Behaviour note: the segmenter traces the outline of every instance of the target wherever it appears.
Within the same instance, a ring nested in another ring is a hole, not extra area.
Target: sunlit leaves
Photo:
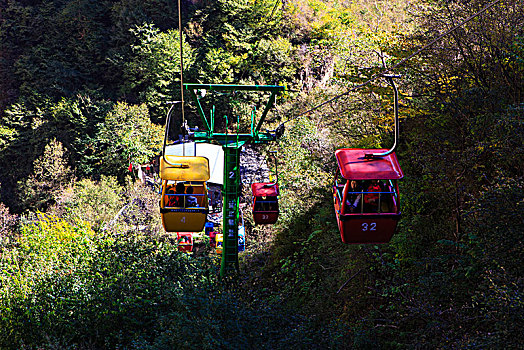
[[[150,160],[159,151],[162,140],[162,127],[150,123],[149,114],[146,105],[134,106],[123,103],[117,103],[114,108],[106,117],[104,122],[101,126],[97,139],[100,155],[100,168],[102,173],[110,175],[116,175],[122,178],[130,162],[137,164],[144,163]]]
[[[149,23],[132,30],[139,42],[132,46],[134,55],[127,69],[127,84],[130,90],[139,95],[141,102],[147,103],[152,112],[153,117],[157,119],[163,118],[166,103],[177,99],[180,94],[180,40],[178,31],[170,30],[162,32]],[[186,73],[194,63],[194,51],[183,38],[182,49],[182,58]]]
[[[123,190],[117,183],[115,178],[103,177],[97,182],[87,179],[81,180],[62,192],[55,206],[50,210],[70,222],[75,222],[80,220],[89,222],[92,226],[94,231],[98,231],[114,217],[120,208],[124,205]]]
[[[58,195],[69,183],[73,178],[73,174],[71,169],[68,165],[67,157],[63,145],[54,138],[45,146],[43,154],[33,162],[33,172],[29,178],[24,181],[19,181],[19,185],[21,193],[21,198],[33,209],[45,210],[49,204],[53,204]]]

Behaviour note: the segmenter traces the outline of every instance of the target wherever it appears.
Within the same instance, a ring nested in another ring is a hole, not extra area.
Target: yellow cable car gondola
[[[210,179],[209,163],[208,159],[204,157],[164,155],[161,159],[160,170],[160,176],[162,180],[162,195],[160,203],[160,210],[164,229],[168,232],[198,232],[203,230],[206,221],[208,210],[208,194],[206,182]]]

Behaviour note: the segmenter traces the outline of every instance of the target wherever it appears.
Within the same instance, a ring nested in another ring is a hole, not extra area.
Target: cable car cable
[[[459,24],[448,30],[421,48],[416,51],[412,54],[395,64],[391,67],[386,69],[379,73],[376,73],[370,78],[366,81],[360,84],[355,86],[349,90],[330,99],[306,111],[301,113],[296,116],[289,119],[280,124],[277,130],[288,122],[296,119],[304,115],[314,111],[325,105],[334,101],[355,91],[360,88],[365,86],[372,82],[378,78],[392,72],[392,71],[412,58],[418,55],[429,47],[433,45],[442,38],[453,32],[476,17],[482,14],[502,0],[497,0],[487,5],[482,9],[476,13],[467,18]]]
[[[275,4],[269,17],[269,18],[266,19],[269,20],[273,17],[273,16],[276,10],[277,6],[281,1],[282,0],[276,0]]]
[[[169,165],[173,166],[177,166],[179,164],[174,164],[168,161],[166,157],[166,148],[167,142],[169,135],[169,130],[171,119],[171,117],[175,104],[181,103],[182,123],[182,128],[183,138],[185,135],[186,125],[184,110],[184,102],[183,79],[183,47],[182,30],[181,9],[181,5],[180,0],[178,0],[178,9],[179,31],[180,57],[180,85],[181,101],[167,102],[172,104],[167,114],[166,119],[166,127],[164,136],[163,149],[162,156],[164,161]],[[185,146],[182,142],[182,148],[183,156],[185,156]]]
[[[178,0],[178,10],[179,30],[179,34],[180,56],[180,82],[181,102],[182,124],[183,125],[185,125],[184,102],[183,76],[183,45],[182,30],[181,7],[181,0]],[[185,156],[185,147],[183,143],[182,146],[183,156]]]
[[[278,183],[278,160],[276,156],[277,151],[270,151],[270,154],[271,152],[275,163],[275,181],[271,184],[265,185],[265,187],[269,187],[276,186]],[[270,179],[270,173],[268,176],[268,179]]]

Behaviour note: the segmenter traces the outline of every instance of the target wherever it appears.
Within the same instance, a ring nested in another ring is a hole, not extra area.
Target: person
[[[215,200],[214,208],[215,212],[220,212],[220,209],[222,205],[222,200],[221,196],[222,194],[220,189],[216,189],[214,193],[214,202]]]
[[[270,203],[271,197],[265,196],[258,196],[260,197],[256,197],[256,200],[255,211],[260,212],[265,212],[270,211],[270,209],[271,201]]]
[[[211,212],[213,212],[217,211],[217,203],[218,199],[215,191],[214,190],[210,190],[208,193],[208,202],[211,207]]]
[[[186,190],[186,207],[198,207],[198,202],[196,197],[194,196],[193,195],[194,190],[192,186],[188,186]]]
[[[277,197],[275,196],[269,196],[268,195],[266,204],[267,206],[267,211],[273,212],[278,210]]]
[[[175,195],[175,191],[173,187],[171,186],[166,190],[165,203],[166,207],[170,207],[175,206],[175,198],[174,200]]]
[[[214,248],[216,247],[216,238],[217,232],[215,231],[211,231],[209,234],[210,241],[208,242],[210,242],[210,246]]]
[[[155,180],[155,182],[157,178],[160,170],[159,165],[159,161],[160,163],[159,157],[155,157],[155,158],[152,163],[152,167],[153,177]]]
[[[387,192],[381,195],[381,197],[380,205],[381,205],[380,211],[384,213],[388,213],[392,211],[393,205],[393,195],[392,197],[393,192],[392,188],[386,181],[386,184],[382,184],[382,188],[383,192]]]
[[[147,175],[145,175],[145,182],[146,186],[150,187],[152,191],[155,191],[155,183],[153,178]]]
[[[367,189],[367,194],[365,194],[364,198],[364,202],[366,207],[365,211],[368,212],[378,212],[378,208],[380,199],[380,195],[377,193],[372,193],[375,192],[382,192],[382,188],[378,180],[374,179],[371,183]]]
[[[361,193],[362,189],[360,184],[355,180],[351,180],[349,189],[346,200],[346,205],[350,212],[354,213],[355,212],[360,212],[362,208],[358,206],[362,205],[361,199],[362,195]]]
[[[184,202],[184,198],[179,194],[184,194],[184,185],[181,181],[176,184],[176,193],[170,192],[174,194],[176,194],[169,197],[170,199],[168,203],[168,206],[177,207],[182,207]]]

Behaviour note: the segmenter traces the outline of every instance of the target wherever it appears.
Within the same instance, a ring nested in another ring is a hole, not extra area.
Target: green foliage
[[[98,231],[114,217],[123,204],[122,194],[123,190],[117,183],[115,178],[103,177],[97,182],[87,179],[81,180],[62,192],[57,204],[50,211],[70,222],[75,222],[79,220],[90,222],[94,231]]]
[[[58,103],[52,103],[47,99],[34,95],[35,99],[42,98],[38,103],[21,103],[10,106],[0,124],[4,130],[8,130],[11,136],[1,139],[4,143],[0,156],[4,164],[14,164],[18,166],[11,166],[0,169],[5,186],[2,189],[2,195],[6,203],[18,212],[24,210],[24,203],[17,202],[13,204],[13,199],[24,198],[23,194],[13,192],[17,187],[17,183],[26,183],[33,172],[35,162],[43,153],[50,140],[56,139],[64,148],[62,152],[66,153],[67,166],[80,177],[97,174],[94,168],[94,144],[93,137],[97,131],[96,125],[101,121],[108,109],[107,102],[103,101],[93,102],[89,96],[83,95],[70,99],[63,98]]]
[[[20,191],[25,197],[21,198],[25,205],[32,209],[45,210],[49,205],[54,203],[61,192],[72,180],[72,171],[67,165],[67,159],[62,144],[53,139],[44,149],[44,154],[33,162],[33,174],[27,180],[19,183]]]
[[[79,178],[91,177],[100,178],[100,159],[99,150],[101,141],[97,136],[107,115],[114,108],[114,104],[106,100],[101,100],[98,94],[94,92],[86,92],[77,96],[76,98],[69,101],[70,108],[68,109],[78,111],[76,115],[72,116],[71,123],[65,127],[69,132],[68,141],[71,157],[71,164],[75,167],[75,172]],[[62,120],[57,118],[57,123]]]
[[[333,155],[334,147],[330,140],[327,136],[325,130],[317,126],[314,120],[302,118],[291,127],[280,141],[280,152],[283,166],[280,170],[280,179],[284,188],[298,197],[302,197],[305,193],[309,193],[314,188],[325,188],[330,185],[335,164]]]
[[[19,220],[18,216],[10,213],[8,208],[2,203],[0,203],[0,252],[5,248],[10,246],[15,243],[15,241],[17,234],[17,228]]]
[[[138,95],[140,102],[146,103],[150,110],[152,119],[160,121],[165,117],[166,103],[180,98],[180,43],[179,32],[175,30],[169,30],[162,33],[151,24],[147,24],[132,30],[138,39],[138,44],[132,46],[134,55],[126,70],[126,78],[129,91]],[[194,61],[194,51],[183,38],[182,48],[185,73],[189,71]]]
[[[200,28],[199,32],[189,31],[191,41],[195,42],[201,62],[198,67],[197,79],[211,83],[229,83],[242,81],[259,84],[280,84],[291,81],[295,78],[299,64],[295,56],[296,48],[284,34],[288,20],[280,6],[271,0],[255,1],[244,0],[226,1],[221,0],[207,3],[196,15],[193,21],[189,22],[190,28]]]
[[[524,253],[520,244],[522,231],[524,225],[520,217],[522,212],[524,194],[522,184],[522,179],[516,179],[502,175],[497,178],[497,182],[483,187],[478,198],[469,203],[469,210],[465,214],[465,222],[468,236],[463,239],[467,245],[469,253],[474,257],[477,265],[473,267],[483,275],[493,273],[498,270],[504,270],[504,278],[515,283],[522,269],[520,262]],[[496,220],[493,220],[493,213],[497,213]]]
[[[499,347],[518,348],[514,318],[501,316],[495,309],[517,316],[522,314],[521,287],[517,281],[514,262],[521,253],[521,240],[516,232],[523,231],[517,217],[521,216],[520,170],[523,162],[518,155],[522,145],[521,107],[507,106],[516,98],[511,92],[515,87],[507,80],[514,72],[505,72],[502,76],[492,77],[492,72],[505,69],[505,62],[486,56],[478,66],[479,57],[495,47],[504,50],[510,45],[505,32],[494,33],[481,23],[496,15],[491,13],[470,24],[474,29],[457,32],[453,41],[442,40],[451,48],[458,46],[464,56],[460,61],[447,56],[451,51],[441,49],[426,59],[425,79],[410,84],[421,87],[430,98],[421,96],[410,101],[409,107],[416,117],[407,119],[401,137],[405,141],[399,151],[404,172],[409,175],[401,185],[403,218],[400,233],[394,241],[395,255],[383,256],[379,271],[392,277],[391,281],[376,286],[379,294],[395,296],[394,300],[383,299],[383,307],[368,315],[370,323],[385,318],[393,331],[385,327],[376,336],[383,339],[395,339],[396,346],[413,346],[412,339],[419,339],[430,347]],[[442,17],[426,16],[423,21],[433,29],[442,27]],[[464,18],[470,10],[457,3],[452,15]],[[517,20],[512,13],[500,13],[500,21],[509,23]],[[478,38],[499,34],[500,41],[489,43]],[[471,49],[470,42],[482,42],[474,55]],[[504,11],[506,4],[495,11]],[[451,11],[449,7],[442,8],[438,10]],[[412,67],[413,71],[419,71],[420,67]],[[445,336],[446,344],[439,342]],[[402,313],[402,323],[397,322]]]
[[[104,101],[94,101],[87,95],[81,95],[73,99],[63,99],[56,103],[42,103],[42,107],[31,109],[22,104],[13,105],[8,111],[8,117],[2,122],[4,129],[16,137],[6,135],[4,151],[0,155],[5,163],[17,162],[19,166],[2,169],[6,185],[17,181],[21,200],[16,206],[21,209],[29,206],[33,208],[44,209],[56,199],[52,191],[59,191],[71,177],[71,164],[79,177],[92,176],[96,178],[102,175],[117,176],[122,183],[129,163],[143,163],[148,161],[160,151],[163,129],[150,122],[147,106],[130,106],[124,103],[113,105]],[[55,139],[61,146],[46,146],[50,139]],[[5,191],[11,188],[6,186],[1,190]],[[20,161],[20,153],[25,155]]]
[[[403,218],[391,244],[382,246],[343,246],[339,240],[329,189],[336,166],[332,153],[340,147],[380,147],[392,144],[391,89],[379,81],[286,124],[287,132],[280,141],[279,168],[282,211],[277,226],[251,230],[254,252],[245,253],[241,280],[217,282],[215,260],[182,256],[169,235],[159,236],[158,196],[138,186],[121,188],[129,162],[145,162],[160,150],[161,130],[150,123],[164,117],[164,101],[178,99],[178,38],[175,3],[163,0],[82,1],[7,2],[0,23],[0,146],[2,198],[15,212],[55,204],[50,211],[61,217],[41,216],[25,222],[18,231],[18,219],[1,206],[0,343],[1,348],[250,348],[520,348],[522,341],[522,222],[523,58],[522,5],[514,0],[500,2],[395,71],[404,74],[400,86],[401,141],[397,153],[407,178],[400,183]],[[427,1],[417,4],[402,1],[326,1],[222,0],[185,3],[183,10],[186,81],[209,83],[283,84],[291,89],[278,100],[279,114],[269,115],[269,128],[331,98],[380,71],[383,56],[389,67],[485,6],[484,1],[455,2]],[[250,110],[260,110],[261,100],[247,93],[224,97],[211,94],[207,102],[217,104],[217,112],[246,123]],[[71,174],[70,167],[80,179],[92,177],[101,181],[83,180],[63,191]]]
[[[137,332],[154,320],[158,312],[173,303],[183,292],[184,285],[191,289],[194,282],[205,286],[206,277],[197,282],[184,279],[185,274],[196,267],[176,251],[177,247],[147,238],[101,236],[94,233],[87,224],[80,222],[74,225],[53,217],[40,216],[36,221],[23,226],[19,245],[2,255],[2,287],[0,300],[2,304],[2,336],[0,340],[3,348],[16,348],[23,344],[30,346],[45,344],[47,338],[63,340],[67,343],[76,342],[81,344],[94,343],[106,346],[114,346],[136,336]],[[147,310],[148,315],[141,313]]]
[[[150,187],[137,182],[133,185],[129,184],[126,187],[125,197],[127,198],[126,208],[122,211],[120,216],[113,218],[113,227],[110,222],[105,228],[112,232],[127,232],[131,234],[138,229],[145,235],[156,235],[160,232],[163,232],[163,228],[160,215],[158,215],[159,207],[159,197],[157,191],[152,191]]]
[[[88,266],[94,259],[96,252],[96,246],[93,242],[94,234],[87,223],[79,223],[74,226],[56,218],[40,215],[35,221],[23,224],[17,246],[3,252],[1,260],[1,284],[0,293],[2,333],[0,343],[3,348],[14,348],[42,338],[47,330],[63,322],[71,311],[69,307],[71,300],[67,294],[74,298],[77,291],[79,296],[87,291],[83,288],[86,282],[82,277]],[[70,277],[75,276],[81,277],[76,280]]]
[[[229,291],[226,285],[217,285],[215,268],[208,259],[198,260],[181,253],[172,240],[149,235],[143,236],[136,233],[125,235],[103,235],[95,233],[84,221],[71,224],[55,217],[40,215],[37,219],[24,225],[18,245],[4,252],[0,261],[0,306],[2,332],[0,342],[1,348],[36,347],[97,347],[145,349],[172,348],[258,347],[268,349],[290,347],[318,348],[318,344],[330,347],[341,347],[344,327],[335,323],[321,325],[302,316],[290,315],[285,307],[260,302],[245,304],[236,290]]]
[[[108,40],[110,29],[104,20],[107,15],[108,6],[96,6],[89,1],[69,2],[52,1],[45,4],[30,4],[8,5],[8,20],[3,23],[6,34],[6,46],[16,54],[10,57],[10,62],[14,68],[14,76],[18,81],[19,92],[22,96],[35,92],[57,98],[64,96],[72,96],[80,89],[87,86],[94,87],[107,81],[94,79],[97,71],[106,67],[105,57],[107,53],[107,45],[103,43]],[[17,33],[16,28],[21,26],[25,27],[23,31]],[[20,42],[19,34],[24,38]]]
[[[117,103],[111,112],[109,112],[100,128],[97,138],[98,158],[100,163],[99,168],[100,173],[112,176],[117,176],[120,181],[124,179],[129,163],[140,164],[146,163],[158,153],[160,149],[163,136],[163,132],[162,128],[150,122],[148,111],[146,105],[134,106],[123,103]]]
[[[234,56],[233,54],[226,51],[221,48],[215,48],[210,50],[206,53],[205,60],[206,63],[205,70],[209,75],[205,77],[205,81],[209,81],[216,84],[219,83],[230,84],[235,81],[235,74],[236,76],[240,70],[234,68],[243,60],[247,58],[247,56]]]
[[[195,348],[211,349],[216,347],[235,348],[282,349],[291,347],[296,348],[342,348],[344,343],[342,336],[345,327],[335,324],[318,324],[302,316],[296,315],[289,315],[281,306],[258,303],[251,305],[245,305],[236,295],[228,293],[221,293],[208,300],[205,295],[197,293],[185,297],[182,302],[188,313],[171,313],[161,320],[160,325],[162,329],[154,340],[149,342],[139,341],[134,344],[134,348],[147,349],[170,348]]]

